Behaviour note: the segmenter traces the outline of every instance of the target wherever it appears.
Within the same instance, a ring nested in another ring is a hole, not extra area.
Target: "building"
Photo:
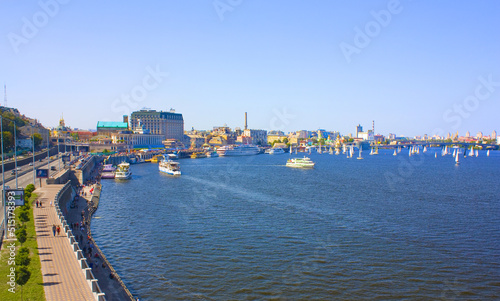
[[[368,130],[367,132],[363,132],[363,130],[362,126],[358,124],[358,125],[356,128],[356,138],[364,140],[373,141],[374,139],[374,135],[373,130]]]
[[[283,142],[284,140],[284,138],[288,138],[288,136],[283,133],[285,132],[279,131],[269,131],[267,134],[267,143],[270,144],[271,144],[276,141],[280,141]]]
[[[124,122],[118,122],[102,121],[98,121],[97,126],[97,135],[102,135],[110,137],[114,134],[116,134],[120,132],[128,130],[128,124]]]
[[[265,130],[249,129],[245,129],[243,132],[243,136],[251,137],[252,139],[252,144],[265,145],[267,145],[267,131]]]
[[[130,128],[136,128],[140,124],[152,134],[157,135],[162,135],[164,140],[170,139],[183,140],[184,136],[184,123],[182,114],[177,113],[173,110],[167,112],[143,109],[139,111],[133,112],[130,117]]]

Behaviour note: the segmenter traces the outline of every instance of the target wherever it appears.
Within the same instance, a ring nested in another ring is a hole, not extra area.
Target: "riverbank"
[[[62,210],[85,257],[95,277],[98,279],[99,285],[105,294],[107,300],[136,300],[124,284],[92,237],[90,226],[93,213],[97,210],[99,204],[100,192],[100,177],[101,165],[97,165],[92,171],[88,181],[86,180],[84,184],[73,188],[76,190],[76,196],[65,204],[61,204]]]

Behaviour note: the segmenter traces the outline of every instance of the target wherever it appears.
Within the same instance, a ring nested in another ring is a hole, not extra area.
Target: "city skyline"
[[[166,111],[173,107],[185,117],[185,129],[210,129],[214,126],[244,127],[243,113],[248,112],[248,128],[286,131],[325,129],[350,134],[358,123],[368,130],[375,119],[375,133],[408,136],[459,134],[483,132],[486,136],[497,129],[500,89],[500,40],[496,31],[500,24],[497,14],[500,4],[493,1],[477,3],[426,3],[414,1],[368,1],[361,3],[332,3],[324,1],[313,5],[291,0],[286,5],[261,1],[199,1],[196,5],[181,2],[123,3],[114,1],[107,3],[47,0],[49,1],[2,2],[0,54],[3,58],[0,80],[7,85],[8,106],[17,108],[27,116],[37,118],[46,126],[56,127],[62,113],[71,128],[94,129],[98,121],[117,121],[144,107]]]

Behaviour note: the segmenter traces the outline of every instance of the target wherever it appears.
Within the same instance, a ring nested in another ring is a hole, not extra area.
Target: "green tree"
[[[15,259],[15,261],[16,265],[21,266],[27,266],[30,264],[31,260],[29,256],[29,253],[18,253]]]
[[[70,134],[71,136],[72,138],[73,136],[74,141],[79,141],[79,137],[78,133],[75,132]]]
[[[23,243],[26,242],[27,238],[27,233],[25,227],[21,227],[15,231],[15,236],[16,234],[17,240],[21,243],[21,247]]]
[[[35,190],[35,186],[32,184],[28,184],[25,188],[25,192],[28,191],[31,193]]]
[[[29,280],[31,276],[31,273],[26,266],[21,266],[18,270],[16,274],[16,285],[17,283],[20,287],[21,285],[21,300],[23,300],[22,293],[22,288]]]
[[[23,209],[25,210],[21,210],[18,217],[19,217],[19,219],[23,224],[28,221],[30,220],[29,213],[29,209]]]
[[[34,140],[35,148],[39,147],[39,146],[43,140],[43,139],[40,133],[35,133],[31,136],[32,140],[34,136]]]
[[[3,134],[4,143],[4,147],[7,149],[13,148],[14,144],[13,135],[12,133],[8,131],[4,131]]]

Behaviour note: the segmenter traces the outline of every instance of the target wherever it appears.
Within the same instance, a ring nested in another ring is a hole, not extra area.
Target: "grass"
[[[38,248],[36,238],[36,234],[34,225],[33,208],[30,208],[30,220],[26,224],[28,236],[26,241],[22,246],[30,249],[31,264],[28,267],[31,274],[29,281],[23,286],[22,290],[23,300],[28,301],[26,300],[40,301],[45,300],[41,268],[41,264],[38,253]],[[17,284],[14,293],[7,291],[10,287],[7,283],[10,270],[9,269],[15,265],[8,265],[9,257],[9,249],[5,248],[12,242],[4,241],[0,255],[0,276],[2,280],[0,282],[0,300],[5,300],[14,301],[21,300],[21,289]],[[16,225],[20,225],[20,222],[17,217],[21,208],[16,208]],[[38,196],[33,193],[30,199],[30,205]],[[20,246],[19,242],[15,241],[17,249],[16,250],[16,255]],[[3,281],[5,278],[7,281]]]

